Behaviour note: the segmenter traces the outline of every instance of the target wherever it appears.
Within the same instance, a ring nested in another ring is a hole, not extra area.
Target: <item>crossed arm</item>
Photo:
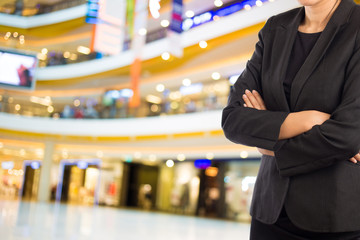
[[[280,140],[288,139],[299,135],[308,131],[316,125],[320,125],[330,118],[330,114],[329,114],[314,110],[310,110],[306,111],[303,111],[291,113],[285,119],[280,128],[279,139]],[[265,104],[262,98],[259,93],[255,90],[252,91],[246,90],[242,97],[245,103],[244,107],[257,109],[258,110],[266,110]],[[258,151],[262,154],[274,156],[274,152],[266,149],[258,148]],[[356,163],[360,160],[360,153],[349,159],[350,162]]]

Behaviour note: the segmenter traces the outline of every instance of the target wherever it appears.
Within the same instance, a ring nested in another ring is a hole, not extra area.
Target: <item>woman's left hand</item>
[[[243,94],[243,99],[245,103],[244,105],[245,107],[254,108],[258,110],[266,110],[266,107],[264,102],[260,94],[255,90],[252,91],[246,90],[244,96]],[[257,148],[260,153],[264,155],[274,156],[275,155],[273,151],[268,150],[259,148]]]
[[[254,108],[258,110],[266,110],[266,107],[264,102],[260,94],[255,90],[252,91],[246,90],[244,96],[243,94],[243,99],[245,103],[244,105],[245,107]]]

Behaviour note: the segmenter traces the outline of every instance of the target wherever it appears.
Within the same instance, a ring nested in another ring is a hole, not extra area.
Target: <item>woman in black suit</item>
[[[247,66],[231,90],[227,107],[223,110],[222,125],[226,137],[236,143],[257,147],[263,155],[254,191],[251,209],[252,220],[251,239],[258,240],[324,239],[329,240],[360,239],[360,210],[357,202],[360,197],[360,151],[360,8],[351,0],[299,0],[303,7],[286,12],[269,19],[259,34],[259,40],[252,58],[248,61]]]

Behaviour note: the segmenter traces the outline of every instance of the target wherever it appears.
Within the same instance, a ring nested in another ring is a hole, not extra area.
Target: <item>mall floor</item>
[[[0,230],[1,240],[86,240],[92,239],[101,240],[115,239],[130,240],[206,240],[247,240],[249,233],[249,225],[230,221],[208,219],[159,213],[131,210],[126,210],[106,207],[90,206],[79,206],[58,204],[36,203],[9,201],[0,201]]]

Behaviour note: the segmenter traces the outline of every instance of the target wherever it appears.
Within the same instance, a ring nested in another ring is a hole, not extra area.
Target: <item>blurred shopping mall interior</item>
[[[117,225],[109,221],[118,219],[117,212],[130,219],[137,217],[156,222],[156,229],[172,221],[171,229],[180,224],[186,234],[182,238],[173,236],[167,239],[201,239],[199,234],[207,239],[219,239],[222,229],[228,229],[228,239],[237,239],[248,232],[250,219],[249,208],[261,156],[255,149],[232,143],[225,138],[221,128],[221,113],[226,104],[230,89],[243,70],[255,47],[259,31],[269,17],[299,6],[297,0],[1,0],[0,5],[0,227],[7,239],[30,239],[23,236],[31,236],[35,239],[80,239],[90,232],[102,237],[100,226],[115,234]],[[44,224],[47,220],[53,229],[67,221],[76,230],[79,238],[49,230],[36,237],[43,230],[34,223]],[[105,222],[89,220],[93,214],[103,217]],[[186,224],[194,224],[195,229],[184,229]],[[151,235],[151,228],[138,234]],[[125,232],[127,222],[119,219]],[[137,223],[140,228],[147,224]],[[40,214],[51,214],[53,218]],[[208,230],[213,234],[206,236]],[[64,217],[64,211],[70,216]],[[133,225],[131,231],[137,231]]]

